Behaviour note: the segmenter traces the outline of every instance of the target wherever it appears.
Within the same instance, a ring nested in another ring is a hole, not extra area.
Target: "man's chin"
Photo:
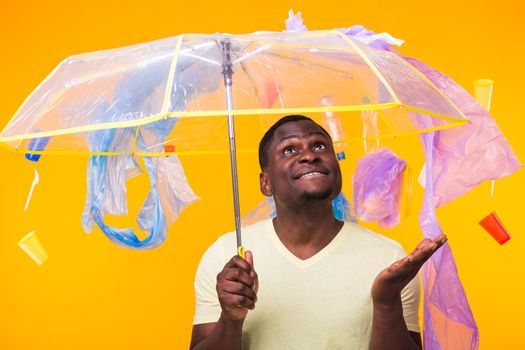
[[[326,201],[330,199],[331,199],[331,195],[332,193],[331,189],[328,189],[324,191],[311,191],[313,192],[306,191],[301,194],[301,199],[308,201]]]

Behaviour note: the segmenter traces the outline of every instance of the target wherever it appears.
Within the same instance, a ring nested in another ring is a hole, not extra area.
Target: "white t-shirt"
[[[370,231],[354,223],[346,222],[340,231],[330,243],[315,255],[305,260],[299,259],[286,248],[277,236],[271,218],[242,229],[243,246],[253,252],[255,269],[259,277],[258,301],[254,310],[249,311],[243,326],[242,341],[243,349],[302,349],[368,349],[371,334],[372,314],[371,286],[378,273],[392,263],[406,255],[399,243]],[[216,291],[216,276],[236,252],[235,232],[220,237],[204,254],[197,271],[195,283],[196,299],[196,311],[193,324],[218,322],[221,310]],[[409,331],[419,332],[418,312],[419,302],[419,281],[417,277],[402,291],[403,313]]]

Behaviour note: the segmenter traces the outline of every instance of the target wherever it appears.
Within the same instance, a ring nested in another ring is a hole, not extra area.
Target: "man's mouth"
[[[311,171],[304,172],[295,177],[297,178],[296,179],[310,178],[311,177],[326,176],[327,174],[327,172],[317,170],[313,170]]]

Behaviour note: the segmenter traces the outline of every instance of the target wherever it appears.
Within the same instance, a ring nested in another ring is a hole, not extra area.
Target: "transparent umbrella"
[[[144,156],[153,187],[138,219],[140,227],[153,231],[145,244],[131,232],[114,229],[102,230],[115,242],[136,247],[152,247],[161,243],[166,233],[166,227],[177,215],[166,216],[170,193],[175,195],[177,185],[159,186],[159,173],[170,166],[180,170],[179,183],[186,183],[177,155],[230,152],[236,228],[239,254],[243,254],[241,237],[236,164],[236,152],[255,151],[253,139],[242,139],[243,131],[258,129],[261,133],[278,118],[285,114],[307,114],[315,119],[325,113],[338,112],[349,138],[363,137],[361,111],[372,110],[377,111],[377,137],[390,137],[428,132],[462,125],[468,121],[461,111],[421,73],[394,53],[374,49],[336,31],[312,31],[299,33],[264,32],[242,35],[218,35],[188,34],[123,48],[72,56],[61,63],[32,93],[0,134],[0,141],[9,149],[28,154],[29,158],[45,154],[91,154],[90,167],[107,172],[122,170],[124,179],[135,173],[134,157]],[[93,171],[89,187],[90,205],[85,210],[84,223],[87,228],[93,220],[104,229],[103,213],[121,213],[125,209],[115,210],[125,198],[118,197],[108,204],[110,195],[98,195],[109,190],[101,171]],[[193,201],[191,189],[183,186],[182,192],[187,194],[185,203]],[[340,149],[346,140],[334,139],[335,147]],[[155,160],[157,156],[172,156],[173,161]],[[155,226],[164,227],[163,233],[153,232]],[[107,156],[116,156],[119,161],[112,161]]]

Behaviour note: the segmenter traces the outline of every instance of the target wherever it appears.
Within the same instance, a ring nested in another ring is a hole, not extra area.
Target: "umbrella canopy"
[[[34,160],[42,153],[68,154],[91,154],[88,166],[88,195],[82,221],[85,231],[90,232],[95,222],[114,243],[141,249],[152,248],[162,244],[167,234],[167,227],[184,207],[197,198],[187,183],[178,157],[152,160],[151,156],[229,152],[231,157],[232,182],[237,240],[240,256],[242,252],[236,162],[236,151],[255,151],[254,138],[242,138],[244,134],[254,135],[253,130],[258,127],[261,135],[278,118],[285,114],[306,113],[315,119],[325,113],[336,128],[348,130],[348,137],[383,137],[423,133],[462,125],[468,121],[461,111],[424,75],[394,53],[375,49],[337,31],[314,31],[310,32],[262,32],[244,35],[215,35],[188,34],[123,48],[72,56],[61,63],[28,98],[0,134],[0,142]],[[139,171],[134,156],[145,156],[145,163],[151,182],[151,190],[138,217],[139,226],[151,234],[146,240],[140,240],[131,229],[118,229],[104,224],[104,214],[121,215],[127,213],[125,181]],[[345,132],[337,132],[334,142],[339,158],[344,159]],[[374,131],[372,136],[363,122],[363,111],[374,111]],[[175,181],[166,181],[169,169],[179,169]],[[334,119],[334,112],[345,114],[343,121]],[[119,156],[112,161],[104,156]]]
[[[265,32],[242,35],[214,35],[188,34],[123,48],[72,56],[63,61],[26,100],[0,135],[0,141],[11,149],[26,153],[87,153],[101,155],[116,155],[129,154],[149,156],[175,152],[181,154],[227,150],[228,140],[224,137],[227,123],[224,115],[256,116],[262,131],[271,124],[272,119],[263,117],[307,112],[314,117],[321,112],[343,112],[349,116],[344,122],[350,138],[363,136],[360,110],[376,110],[379,115],[377,129],[380,136],[398,136],[448,128],[464,124],[467,120],[461,111],[420,72],[391,52],[376,50],[337,31],[312,31],[300,33]],[[234,103],[228,108],[223,74],[224,54],[223,43],[228,43],[233,82],[231,96]],[[175,118],[164,140],[160,140],[146,126],[167,118]],[[118,141],[108,145],[95,141],[99,130],[120,129]],[[414,118],[413,111],[430,117],[424,128]],[[238,150],[254,149],[248,144],[238,144]],[[241,129],[244,118],[238,118]],[[253,119],[246,126],[253,128]]]

